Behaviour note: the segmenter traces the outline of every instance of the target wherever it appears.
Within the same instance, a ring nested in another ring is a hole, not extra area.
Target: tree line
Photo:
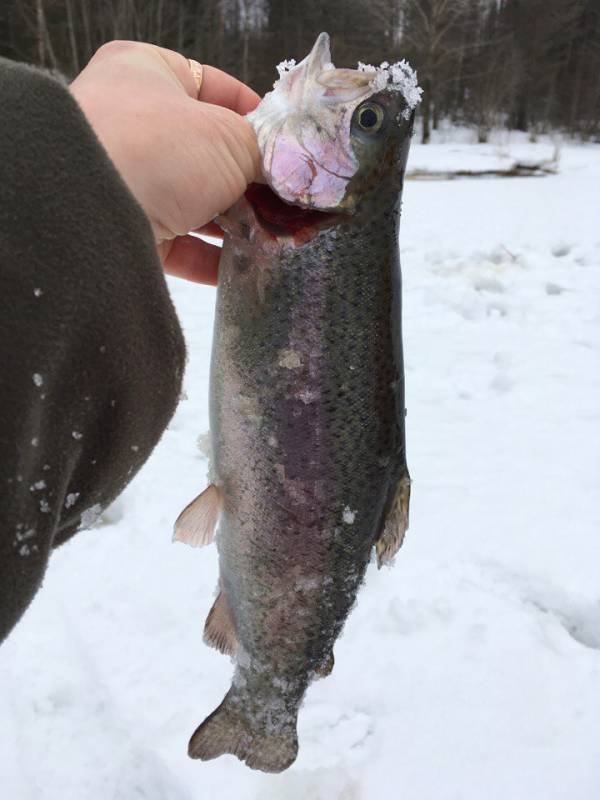
[[[426,143],[443,118],[476,129],[479,141],[486,141],[492,128],[503,127],[528,131],[532,136],[556,129],[587,139],[600,140],[600,0],[0,0],[0,55],[34,63],[74,77],[101,44],[114,38],[154,42],[228,71],[254,87],[261,94],[269,89],[275,77],[275,65],[285,58],[303,58],[321,30],[330,32],[335,65],[352,66],[359,60],[370,63],[406,58],[417,70],[424,95],[420,110],[422,139]]]

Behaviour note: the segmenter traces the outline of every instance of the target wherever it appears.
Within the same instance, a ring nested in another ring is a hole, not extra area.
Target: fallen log
[[[537,162],[516,161],[506,168],[502,169],[469,169],[444,171],[420,169],[410,170],[406,173],[406,180],[448,180],[472,178],[486,178],[535,177],[542,177],[558,173],[558,161],[553,159]]]

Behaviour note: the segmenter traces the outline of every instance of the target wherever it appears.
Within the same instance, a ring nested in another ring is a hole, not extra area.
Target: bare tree
[[[456,34],[468,8],[466,0],[407,0],[404,7],[402,45],[413,54],[413,58],[418,68],[420,82],[424,91],[421,111],[423,123],[422,142],[427,143],[430,139],[432,113],[439,101],[439,85],[449,77],[454,63],[458,60],[459,50],[456,45]]]

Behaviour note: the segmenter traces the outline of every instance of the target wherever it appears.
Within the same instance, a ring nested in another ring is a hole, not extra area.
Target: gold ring
[[[202,84],[203,78],[203,69],[202,65],[198,62],[192,59],[188,59],[188,63],[194,80],[196,85],[197,91],[197,97],[199,96]]]

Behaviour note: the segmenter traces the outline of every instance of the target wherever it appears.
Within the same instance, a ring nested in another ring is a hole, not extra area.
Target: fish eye
[[[356,114],[356,121],[359,128],[365,132],[372,133],[379,131],[383,124],[385,116],[384,109],[377,103],[367,102],[358,107]]]

